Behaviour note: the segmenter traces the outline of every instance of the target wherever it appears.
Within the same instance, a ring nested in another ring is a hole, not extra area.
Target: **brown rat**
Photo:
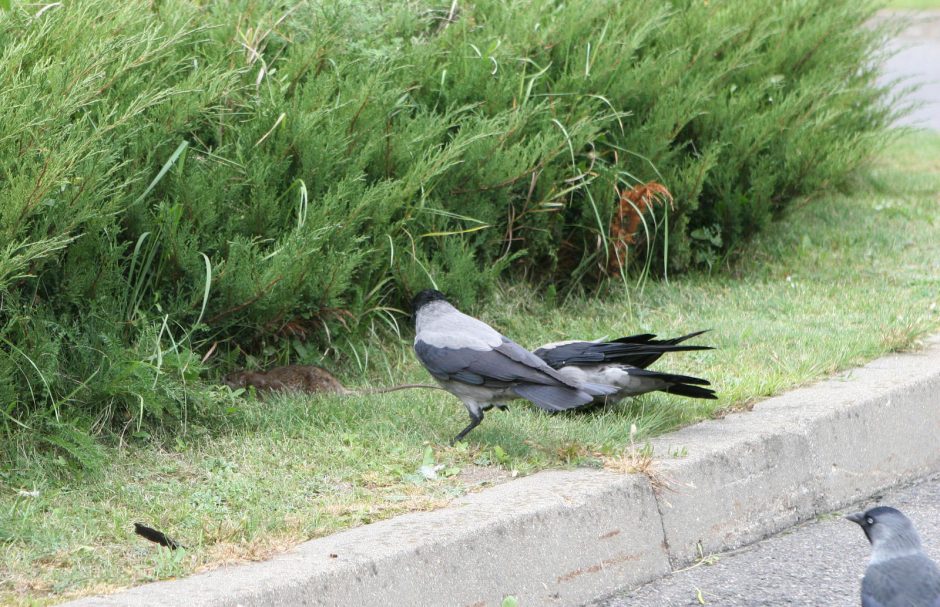
[[[288,391],[310,393],[322,393],[346,394],[350,392],[330,373],[321,367],[313,365],[290,365],[286,366],[275,367],[265,372],[259,372],[243,370],[227,374],[223,378],[221,382],[233,389],[253,387],[259,392],[274,391]]]
[[[438,386],[422,384],[407,384],[386,388],[351,391],[344,387],[339,380],[324,368],[314,365],[289,365],[271,368],[267,372],[243,370],[224,375],[221,382],[233,389],[254,387],[258,393],[280,391],[285,391],[309,393],[327,393],[349,395],[377,394],[412,388],[442,389]]]

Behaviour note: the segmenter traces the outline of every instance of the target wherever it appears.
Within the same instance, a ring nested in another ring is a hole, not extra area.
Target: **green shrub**
[[[467,304],[509,271],[571,289],[604,281],[611,251],[609,228],[622,191],[644,182],[661,181],[674,195],[673,208],[653,207],[627,262],[671,271],[709,264],[769,222],[790,200],[842,179],[876,147],[892,114],[874,77],[882,33],[862,26],[874,9],[858,0],[789,0],[782,2],[531,0],[466,2],[451,16],[451,2],[303,2],[286,11],[273,0],[126,2],[78,0],[41,9],[18,3],[0,15],[0,391],[5,431],[53,429],[70,420],[98,428],[182,419],[188,407],[213,405],[185,387],[205,372],[201,357],[212,348],[218,361],[315,360],[324,353],[350,353],[373,326],[396,328],[407,296],[433,281]]]

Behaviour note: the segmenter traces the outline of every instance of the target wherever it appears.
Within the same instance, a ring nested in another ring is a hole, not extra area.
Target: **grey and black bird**
[[[940,569],[923,551],[919,535],[908,518],[902,512],[890,507],[876,507],[863,512],[851,514],[845,517],[861,527],[872,546],[872,554],[861,585],[861,607],[940,607]]]
[[[484,412],[493,407],[504,408],[504,402],[518,398],[525,398],[547,412],[557,412],[580,407],[617,392],[616,387],[576,381],[561,374],[532,353],[501,334],[486,323],[462,313],[449,303],[440,291],[426,290],[415,295],[412,304],[416,327],[414,349],[418,359],[443,388],[457,396],[467,408],[471,421],[451,442],[459,441],[483,420]]]
[[[598,341],[571,341],[546,344],[533,352],[567,379],[577,382],[589,382],[615,386],[619,389],[614,395],[596,399],[596,402],[612,402],[653,391],[660,391],[694,398],[717,399],[713,389],[702,387],[710,385],[709,381],[696,377],[652,371],[645,368],[658,360],[663,354],[671,352],[709,350],[709,346],[690,345],[682,343],[705,332],[701,331],[671,339],[657,340],[655,335],[646,334],[623,337],[610,342]]]

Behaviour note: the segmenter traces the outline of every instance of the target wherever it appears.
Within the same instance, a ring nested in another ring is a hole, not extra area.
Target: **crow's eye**
[[[866,519],[866,523],[870,525],[873,525],[875,521],[874,520],[872,517],[867,517]]]

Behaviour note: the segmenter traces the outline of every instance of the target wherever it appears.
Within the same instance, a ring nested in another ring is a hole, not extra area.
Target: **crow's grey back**
[[[862,582],[862,607],[940,607],[940,571],[935,563],[924,554],[913,554],[875,563],[868,567]]]
[[[559,374],[541,359],[504,336],[484,322],[464,314],[445,301],[434,301],[422,307],[416,319],[415,351],[422,363],[436,378],[461,381],[475,385],[487,385],[520,382],[578,388],[577,384]]]
[[[429,345],[439,348],[483,350],[490,350],[500,345],[505,338],[497,331],[485,323],[462,313],[445,301],[434,301],[422,307],[416,319],[416,344],[419,339]]]

